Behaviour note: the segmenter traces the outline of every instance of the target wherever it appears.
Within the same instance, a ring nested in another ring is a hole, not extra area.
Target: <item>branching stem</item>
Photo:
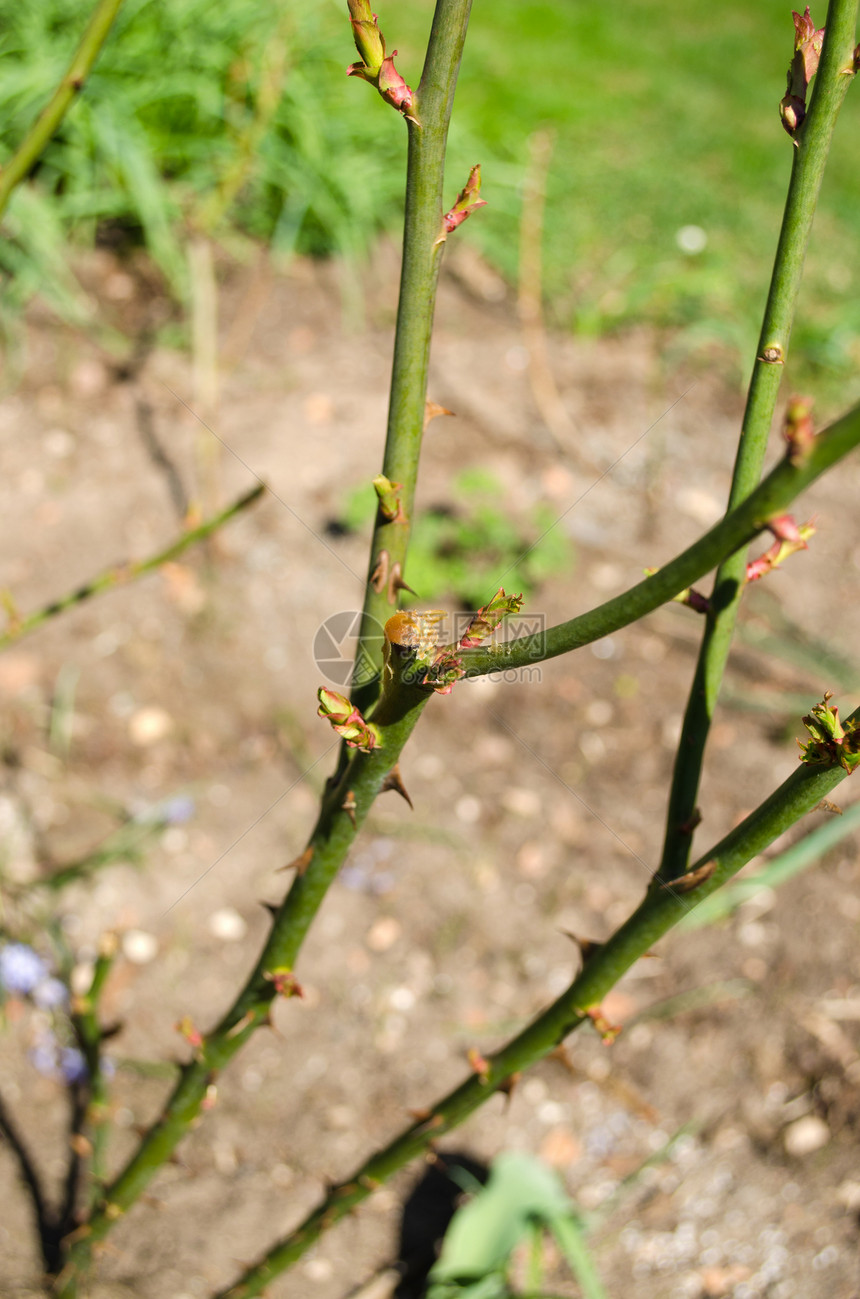
[[[845,72],[851,66],[859,0],[831,0],[827,13],[825,39],[808,114],[797,135],[791,176],[735,463],[728,508],[736,508],[755,487],[760,476],[785,363],[811,228],[837,116],[852,77]],[[662,878],[671,878],[685,871],[693,838],[688,829],[693,822],[705,749],[729,653],[743,589],[745,554],[740,550],[723,561],[715,577],[711,603],[676,754],[661,865]]]
[[[566,990],[524,1030],[486,1060],[484,1065],[362,1165],[349,1180],[332,1187],[321,1204],[294,1231],[278,1242],[231,1287],[220,1292],[214,1299],[247,1299],[262,1294],[273,1278],[296,1262],[319,1238],[321,1234],[350,1212],[408,1162],[432,1148],[436,1141],[461,1124],[498,1090],[511,1085],[517,1075],[545,1057],[585,1022],[622,975],[696,905],[715,891],[829,793],[847,774],[841,767],[800,767],[763,803],[695,865],[694,869],[714,867],[711,874],[691,891],[668,888],[651,889],[640,905],[605,944],[595,950]],[[860,720],[860,708],[853,717]]]
[[[398,592],[392,574],[403,571],[411,527],[416,483],[425,421],[428,367],[438,278],[444,246],[439,237],[442,232],[444,163],[449,122],[472,0],[437,0],[422,77],[415,98],[415,111],[421,125],[407,121],[409,137],[402,264],[386,440],[382,472],[389,481],[398,483],[402,516],[391,521],[378,511],[371,547],[358,657],[365,661],[379,642],[379,630],[393,612]],[[364,713],[377,695],[376,680],[357,686],[352,695],[356,706]]]

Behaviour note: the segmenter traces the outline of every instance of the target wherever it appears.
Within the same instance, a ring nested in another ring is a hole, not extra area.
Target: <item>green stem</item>
[[[248,1299],[263,1292],[270,1281],[297,1261],[331,1226],[349,1213],[397,1171],[467,1119],[499,1089],[511,1086],[517,1075],[543,1059],[586,1021],[589,1011],[599,1012],[600,1002],[626,971],[698,903],[703,901],[826,796],[848,774],[840,767],[801,766],[762,804],[700,860],[693,869],[713,865],[713,872],[690,892],[666,887],[650,890],[639,906],[605,944],[595,950],[570,986],[523,1031],[485,1061],[480,1073],[475,1073],[369,1159],[348,1180],[331,1188],[322,1203],[292,1232],[277,1243],[231,1287],[218,1293],[215,1299]],[[860,722],[860,708],[851,716]]]
[[[624,593],[586,613],[534,635],[465,652],[461,656],[468,677],[523,667],[575,650],[635,622],[692,585],[728,555],[747,545],[772,519],[780,515],[797,495],[860,443],[860,405],[819,435],[803,465],[793,465],[787,457],[776,466],[753,493],[700,539],[665,566]]]
[[[88,1097],[84,1117],[91,1144],[89,1202],[93,1208],[101,1196],[105,1179],[107,1148],[109,1133],[109,1089],[103,1068],[102,1049],[102,1030],[99,1020],[99,1003],[102,992],[112,967],[116,951],[116,940],[111,935],[98,955],[89,992],[76,1000],[73,1007],[73,1022],[88,1069]]]
[[[57,615],[96,596],[147,574],[175,559],[190,547],[207,538],[256,501],[266,489],[262,483],[258,485],[218,514],[189,530],[166,548],[142,561],[115,565],[85,585],[24,618],[19,618],[13,609],[8,593],[0,593],[0,599],[6,606],[11,623],[0,637],[0,650],[17,641]]]
[[[72,1299],[96,1244],[135,1201],[196,1119],[213,1079],[258,1027],[267,1023],[274,992],[272,973],[291,970],[305,935],[356,834],[414,726],[429,694],[399,682],[394,676],[380,699],[372,719],[382,732],[382,748],[365,755],[342,750],[341,763],[324,796],[317,825],[285,901],[275,913],[271,932],[250,978],[219,1025],[196,1045],[194,1060],[185,1066],[164,1110],[125,1169],[105,1192],[105,1201],[71,1247],[58,1289],[60,1299]],[[422,125],[410,122],[403,263],[383,474],[402,485],[399,494],[406,523],[377,518],[369,569],[370,576],[376,572],[382,550],[388,551],[387,574],[404,563],[424,424],[428,363],[437,281],[442,249],[442,188],[447,130],[472,0],[437,0],[424,71],[415,98],[414,112]],[[359,657],[378,637],[391,611],[388,585],[368,583]],[[380,691],[376,681],[355,691],[356,704],[366,713]]]
[[[74,100],[80,91],[110,31],[122,0],[99,0],[66,73],[50,100],[9,161],[0,171],[0,217],[4,212],[13,191],[28,174],[41,155]]]
[[[780,382],[788,354],[790,337],[809,239],[837,115],[852,78],[844,72],[851,67],[858,0],[831,0],[826,21],[826,35],[808,114],[797,135],[792,171],[764,316],[740,436],[728,506],[732,510],[753,490],[761,475]],[[676,754],[661,865],[661,878],[670,879],[684,872],[689,857],[698,791],[706,744],[732,642],[743,586],[745,554],[738,551],[723,562],[716,574],[711,603]]]
[[[194,1059],[185,1065],[160,1117],[151,1127],[126,1167],[105,1191],[103,1200],[69,1249],[66,1266],[58,1283],[57,1294],[63,1299],[74,1299],[82,1273],[89,1267],[93,1246],[106,1236],[116,1220],[128,1211],[198,1117],[215,1078],[255,1031],[269,1022],[272,1002],[278,991],[272,976],[281,973],[289,975],[311,923],[373,803],[398,757],[430,695],[427,690],[408,686],[396,670],[390,677],[373,718],[381,733],[381,747],[368,753],[353,751],[344,771],[328,786],[306,854],[294,864],[297,870],[285,899],[273,915],[271,930],[252,974],[219,1024],[194,1044]],[[299,989],[286,983],[284,995]]]
[[[391,575],[405,566],[425,419],[428,367],[438,278],[444,246],[442,235],[444,163],[449,122],[472,0],[437,0],[422,77],[415,96],[415,112],[421,126],[407,121],[409,137],[402,264],[386,440],[382,472],[386,478],[401,485],[398,491],[403,517],[389,521],[378,511],[372,540],[357,662],[377,662],[381,628],[390,616],[398,594]],[[360,711],[366,712],[378,693],[378,678],[356,684],[352,698]]]

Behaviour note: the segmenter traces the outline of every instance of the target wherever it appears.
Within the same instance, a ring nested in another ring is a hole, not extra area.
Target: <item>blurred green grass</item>
[[[474,161],[482,161],[486,207],[464,232],[512,282],[516,279],[523,182],[530,136],[541,127],[554,132],[544,231],[544,290],[551,322],[590,336],[642,321],[670,330],[674,351],[748,366],[767,287],[793,148],[776,115],[794,40],[790,4],[769,0],[751,6],[732,0],[717,8],[700,0],[630,0],[622,9],[570,0],[478,0],[474,7],[452,128],[448,186],[452,200]],[[187,293],[185,243],[200,231],[235,249],[242,237],[268,242],[279,252],[360,257],[380,231],[398,228],[405,150],[404,125],[369,89],[343,75],[354,53],[343,0],[283,0],[276,8],[244,0],[128,0],[91,79],[36,171],[9,207],[0,254],[7,307],[13,309],[38,291],[66,316],[82,310],[62,248],[68,237],[82,244],[117,236],[146,243],[180,301]],[[838,385],[842,399],[860,393],[860,356],[858,104],[853,92],[843,109],[819,212],[795,336],[796,380]],[[31,8],[0,0],[0,159],[10,153],[57,82],[86,18],[77,0],[38,0]],[[434,0],[382,2],[379,22],[407,80],[416,84]],[[703,231],[704,248],[684,253],[677,232],[688,225]]]

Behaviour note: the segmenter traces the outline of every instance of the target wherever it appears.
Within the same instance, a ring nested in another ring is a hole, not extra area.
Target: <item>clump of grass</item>
[[[529,132],[549,124],[556,140],[548,182],[543,285],[555,323],[591,336],[645,321],[676,334],[678,353],[722,357],[736,366],[754,343],[747,306],[766,295],[766,254],[777,231],[791,143],[779,125],[776,108],[785,85],[770,53],[782,42],[789,60],[792,36],[789,9],[750,13],[740,0],[729,0],[719,9],[697,0],[661,23],[648,0],[632,0],[619,24],[612,13],[578,12],[540,0],[495,0],[491,10],[476,12],[451,144],[450,171],[461,176],[481,156],[488,204],[475,237],[488,258],[514,283]],[[31,179],[13,201],[0,251],[8,309],[40,292],[65,316],[86,322],[86,306],[61,256],[65,240],[91,244],[106,232],[145,244],[180,300],[187,294],[184,239],[201,228],[235,248],[237,239],[253,238],[287,254],[360,256],[380,230],[396,228],[402,212],[402,140],[382,102],[358,114],[344,73],[340,2],[312,5],[286,0],[276,8],[235,0],[213,7],[200,0],[126,0],[103,57]],[[845,378],[859,369],[860,304],[853,267],[860,184],[850,128],[834,142],[818,252],[814,249],[794,346],[803,369],[796,382],[840,380],[839,402],[846,400]],[[0,160],[11,152],[55,85],[82,26],[74,0],[48,0],[30,7],[0,0]],[[400,64],[416,69],[432,5],[403,6]],[[663,135],[669,118],[678,124],[668,153]],[[667,58],[684,74],[664,77]]]
[[[103,56],[26,184],[13,197],[0,250],[0,272],[7,281],[7,308],[19,306],[39,290],[63,316],[86,320],[86,306],[63,260],[69,238],[83,246],[105,240],[121,246],[144,244],[163,272],[169,289],[182,300],[187,292],[184,244],[189,234],[201,231],[235,244],[236,236],[251,237],[286,253],[358,255],[378,229],[400,218],[402,181],[394,166],[398,125],[356,114],[348,108],[346,79],[332,74],[332,63],[343,63],[337,11],[288,1],[275,9],[235,0],[214,7],[198,0],[162,5],[150,0],[128,0],[121,10]],[[5,74],[0,82],[0,157],[11,153],[55,86],[80,31],[80,8],[71,0],[50,0],[31,8],[2,1],[0,50]]]

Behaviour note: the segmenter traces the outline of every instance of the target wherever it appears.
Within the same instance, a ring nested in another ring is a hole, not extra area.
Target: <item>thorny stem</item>
[[[586,613],[534,635],[462,653],[462,660],[468,677],[523,667],[578,649],[642,618],[702,577],[728,555],[745,546],[804,489],[860,443],[860,405],[819,434],[804,465],[793,465],[787,456],[741,504],[679,556],[629,590]]]
[[[9,625],[0,638],[0,650],[20,639],[57,615],[100,594],[145,575],[176,559],[190,547],[207,538],[256,501],[265,490],[264,484],[259,484],[225,509],[184,534],[179,539],[145,560],[114,565],[82,587],[22,618],[17,615],[7,592],[0,592],[0,600],[6,607]]]
[[[257,1028],[268,1022],[274,991],[269,975],[276,970],[291,970],[307,930],[389,771],[395,765],[428,697],[425,691],[392,680],[372,716],[383,735],[383,747],[368,754],[354,753],[325,793],[317,825],[309,842],[310,856],[273,919],[271,932],[251,977],[219,1025],[201,1041],[158,1119],[125,1169],[106,1190],[103,1203],[71,1244],[68,1264],[58,1283],[59,1299],[75,1299],[79,1275],[88,1265],[92,1249],[136,1200],[189,1129],[217,1075]],[[590,1008],[642,952],[689,908],[685,897],[657,888],[549,1012],[493,1059],[489,1082],[467,1082],[435,1111],[432,1127],[418,1123],[361,1171],[360,1178],[333,1192],[333,1198],[274,1260],[276,1272],[294,1262],[323,1229],[366,1196],[368,1189],[410,1159],[436,1137],[463,1120],[512,1073],[529,1066],[582,1020],[570,1007]],[[463,654],[469,674],[475,675],[551,657],[584,645],[641,617],[708,571],[728,549],[744,544],[805,487],[860,442],[859,407],[818,437],[805,465],[795,466],[786,458],[737,509],[678,558],[624,595],[541,635]],[[716,874],[696,891],[695,902],[701,900],[825,795],[846,773],[803,768],[705,860],[718,859]],[[260,1293],[260,1287],[235,1291],[235,1295]],[[740,836],[745,827],[751,835],[749,843]],[[553,1042],[541,1049],[549,1033]]]
[[[198,1116],[216,1075],[260,1025],[267,1024],[274,992],[271,973],[291,969],[310,925],[355,836],[415,724],[429,693],[393,681],[380,698],[372,719],[382,732],[382,748],[365,755],[342,749],[340,764],[324,795],[318,821],[284,902],[274,913],[272,928],[254,971],[223,1020],[196,1047],[194,1060],[185,1065],[163,1111],[124,1170],[105,1191],[104,1201],[73,1240],[57,1291],[61,1299],[73,1299],[96,1244],[132,1205]],[[403,263],[383,474],[402,485],[399,494],[406,523],[377,518],[369,569],[370,576],[376,570],[382,549],[388,552],[388,573],[404,562],[424,423],[428,364],[436,288],[442,248],[442,188],[447,131],[472,0],[437,0],[423,75],[414,99],[414,113],[422,125],[410,122]],[[377,591],[369,581],[357,662],[391,613],[387,585]],[[365,713],[378,695],[377,681],[355,691],[356,704]]]
[[[103,1068],[102,1043],[104,1034],[99,1018],[99,1001],[113,964],[117,946],[116,939],[111,935],[105,939],[95,964],[93,975],[88,992],[73,1002],[73,1024],[87,1065],[88,1090],[81,1128],[81,1136],[86,1126],[91,1151],[89,1198],[90,1207],[95,1207],[101,1196],[106,1174],[106,1158],[109,1133],[109,1097],[108,1084]]]
[[[827,795],[847,774],[840,766],[824,767],[800,766],[781,786],[695,865],[694,870],[713,865],[713,873],[689,891],[668,887],[650,890],[640,905],[602,947],[595,949],[567,989],[525,1029],[500,1050],[487,1057],[480,1069],[370,1158],[348,1180],[331,1188],[322,1203],[291,1233],[279,1241],[231,1287],[218,1293],[214,1299],[247,1299],[263,1293],[270,1280],[296,1262],[322,1235],[408,1162],[434,1147],[435,1142],[463,1122],[498,1090],[512,1086],[516,1076],[550,1054],[591,1015],[598,1016],[601,1001],[626,971],[697,904],[709,896]],[[860,721],[860,708],[851,716]]]
[[[162,1112],[123,1171],[104,1192],[102,1202],[84,1226],[71,1239],[67,1264],[56,1285],[60,1299],[74,1299],[82,1273],[89,1267],[93,1246],[106,1237],[114,1222],[131,1207],[189,1129],[208,1101],[213,1101],[216,1076],[258,1028],[269,1023],[272,1002],[276,994],[273,973],[291,972],[307,931],[364,820],[430,696],[430,691],[405,684],[396,674],[389,679],[372,718],[382,734],[381,747],[369,753],[353,752],[344,770],[326,789],[317,823],[305,854],[293,864],[297,870],[282,905],[273,909],[272,926],[254,970],[221,1022],[195,1044],[194,1058],[182,1067],[180,1077]]]
[[[791,330],[812,224],[837,115],[853,76],[845,73],[852,67],[858,0],[830,0],[824,42],[808,115],[797,134],[792,170],[769,291],[741,431],[727,509],[735,508],[753,489],[760,478],[780,382],[788,354]],[[711,603],[676,754],[660,872],[664,880],[683,874],[690,854],[697,797],[705,749],[729,653],[743,589],[745,554],[740,550],[725,560],[716,573]]]
[[[421,125],[407,121],[409,135],[402,264],[385,449],[382,472],[390,481],[398,483],[403,519],[388,520],[378,511],[371,547],[366,593],[356,662],[366,663],[374,658],[373,647],[379,645],[380,630],[392,612],[398,595],[391,578],[398,565],[402,574],[407,551],[425,418],[428,366],[438,278],[444,244],[438,239],[442,231],[444,162],[449,122],[472,0],[437,0],[423,72],[414,100],[414,112]],[[355,687],[352,695],[356,706],[364,713],[378,694],[378,678]]]
[[[99,0],[68,69],[51,99],[27,134],[10,160],[0,171],[0,217],[4,211],[15,188],[27,175],[39,158],[74,100],[80,92],[110,31],[122,0]]]

